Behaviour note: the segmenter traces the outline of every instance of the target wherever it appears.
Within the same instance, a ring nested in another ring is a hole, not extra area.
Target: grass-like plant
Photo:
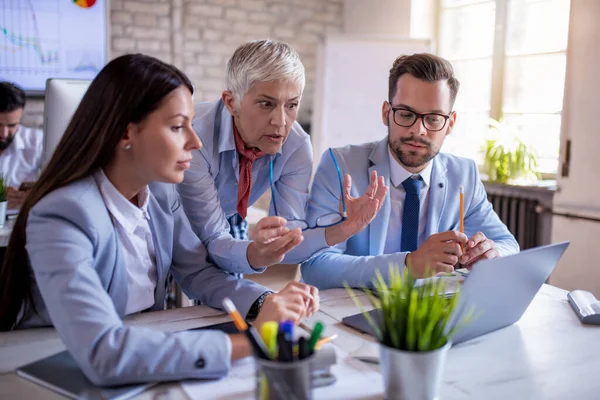
[[[469,310],[465,316],[455,322],[451,321],[451,316],[457,307],[460,294],[458,292],[446,295],[447,285],[446,279],[427,279],[422,285],[416,286],[417,281],[406,267],[402,273],[399,267],[389,264],[389,282],[386,282],[378,270],[373,285],[373,289],[364,288],[372,305],[380,311],[379,316],[374,319],[367,313],[351,288],[346,283],[345,286],[355,303],[363,313],[380,343],[388,347],[406,351],[423,352],[435,350],[442,347],[449,341],[450,337],[470,321],[473,315],[473,310]]]

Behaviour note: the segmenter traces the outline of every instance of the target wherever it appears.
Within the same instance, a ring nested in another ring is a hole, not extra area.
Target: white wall
[[[383,102],[387,99],[389,70],[395,59],[402,54],[410,54],[431,51],[431,44],[429,40],[423,39],[400,38],[396,36],[376,35],[344,35],[329,35],[324,42],[318,69],[317,90],[314,102],[315,106],[311,127],[311,132],[315,165],[318,165],[321,155],[330,147],[337,147],[351,144],[355,145],[384,138],[387,134],[387,129],[381,120],[381,109]]]
[[[411,0],[410,35],[413,38],[429,38],[434,44],[436,39],[437,9],[436,0]]]
[[[550,277],[549,283],[567,290],[581,289],[590,291],[600,300],[600,223],[575,220],[554,216],[552,224],[552,242],[559,242],[568,239],[571,243],[567,251]]]
[[[380,35],[390,35],[433,40],[436,34],[436,0],[344,0],[344,33],[356,35],[373,34]]]
[[[372,34],[410,36],[411,8],[411,0],[344,0],[344,32],[351,34]]]
[[[555,210],[574,214],[600,218],[600,156],[600,84],[598,78],[600,62],[600,26],[597,22],[600,15],[600,0],[572,0],[570,23],[562,133],[561,164],[564,159],[564,144],[567,139],[571,139],[571,159],[568,178],[558,177],[559,189],[555,196],[554,203]],[[562,217],[553,217],[553,241],[570,240],[571,246],[550,278],[550,283],[569,290],[580,288],[592,291],[600,299],[600,223],[569,219]]]

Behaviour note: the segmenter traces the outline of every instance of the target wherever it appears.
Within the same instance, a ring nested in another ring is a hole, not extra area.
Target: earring
[[[132,144],[128,144],[123,148],[128,151],[129,150],[130,150],[132,146],[130,145]]]

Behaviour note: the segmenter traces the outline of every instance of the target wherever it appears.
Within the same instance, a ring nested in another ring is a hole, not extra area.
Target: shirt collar
[[[233,132],[233,118],[226,107],[223,105],[220,117],[220,124],[219,131],[217,135],[219,143],[218,146],[219,153],[230,151],[236,151],[235,142]]]
[[[429,185],[431,180],[431,171],[432,173],[433,160],[431,160],[427,166],[423,170],[416,174],[414,174],[406,170],[394,157],[391,150],[388,144],[388,151],[390,167],[390,181],[394,187],[399,187],[405,180],[414,175],[420,175],[425,187]]]
[[[16,150],[21,150],[26,148],[26,145],[23,136],[27,133],[24,131],[28,128],[26,128],[21,125],[19,125],[15,133],[14,139],[10,147],[14,148]]]
[[[102,169],[100,169],[94,173],[94,178],[99,188],[106,205],[113,218],[122,226],[128,235],[131,235],[142,221],[144,219],[150,220],[150,216],[148,212],[148,186],[138,193],[138,201],[142,204],[138,208],[121,194],[107,177]]]

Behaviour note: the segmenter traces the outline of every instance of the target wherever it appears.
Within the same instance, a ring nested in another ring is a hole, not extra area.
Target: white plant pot
[[[6,219],[7,203],[7,201],[2,201],[4,202],[0,202],[0,227],[3,227],[5,223]]]
[[[438,400],[447,353],[451,346],[451,341],[444,346],[434,351],[424,352],[413,352],[398,350],[380,344],[380,352],[382,371],[384,379],[386,400]]]

